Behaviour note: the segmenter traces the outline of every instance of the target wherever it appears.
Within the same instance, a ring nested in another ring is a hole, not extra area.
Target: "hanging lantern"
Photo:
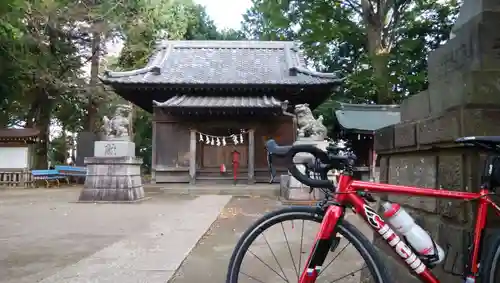
[[[205,135],[205,142],[208,146],[210,144],[210,140],[208,136]]]
[[[216,144],[218,146],[222,145],[221,144],[220,139],[221,138],[217,137]]]
[[[226,146],[226,141],[224,136],[222,139],[222,146]]]
[[[205,141],[203,139],[203,136],[200,132],[199,135],[199,141],[201,142]]]
[[[240,134],[240,143],[243,143],[243,136],[244,135]]]
[[[215,141],[213,137],[212,137],[211,141],[211,145],[215,145]]]

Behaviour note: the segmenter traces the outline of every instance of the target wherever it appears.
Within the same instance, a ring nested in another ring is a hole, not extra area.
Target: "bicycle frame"
[[[470,282],[474,282],[478,273],[478,267],[481,244],[481,236],[486,222],[488,205],[492,205],[500,213],[500,207],[490,199],[488,190],[482,188],[479,193],[460,192],[447,190],[442,190],[376,183],[355,180],[349,175],[340,175],[338,181],[337,192],[332,200],[338,205],[329,205],[326,211],[310,255],[300,279],[299,283],[314,283],[321,270],[322,265],[328,253],[337,222],[344,216],[346,206],[350,205],[356,214],[360,215],[376,233],[383,237],[386,241],[408,266],[409,270],[415,274],[424,283],[439,283],[439,281],[431,271],[412,250],[385,222],[382,217],[377,214],[357,192],[367,192],[419,196],[438,198],[455,199],[469,201],[478,200],[477,219],[475,225],[472,251],[469,261],[467,278]]]

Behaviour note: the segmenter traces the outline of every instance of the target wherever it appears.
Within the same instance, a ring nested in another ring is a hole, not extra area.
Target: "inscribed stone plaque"
[[[135,145],[133,142],[125,141],[95,141],[94,156],[97,157],[118,157],[131,156],[131,157],[135,156]]]

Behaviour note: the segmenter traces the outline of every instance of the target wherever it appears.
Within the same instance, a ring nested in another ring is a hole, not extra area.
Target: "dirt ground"
[[[194,283],[198,282],[211,283],[218,283],[225,282],[228,264],[233,250],[238,239],[251,224],[267,212],[282,207],[281,203],[273,199],[256,197],[248,198],[234,197],[226,207],[221,215],[183,263],[169,283]],[[303,266],[312,244],[319,225],[315,223],[304,226],[303,248],[299,245],[302,232],[302,221],[296,221],[293,225],[289,222],[282,227],[277,225],[265,233],[265,239],[261,237],[249,248],[259,259],[251,255],[245,256],[242,268],[248,276],[240,274],[239,282],[297,282],[296,275],[304,267],[298,268],[300,260]],[[324,273],[318,278],[318,282],[332,282],[359,283],[361,273],[359,269],[363,268],[364,262],[352,245],[346,247],[346,241],[341,239],[338,250],[343,250],[336,260],[328,267],[324,266]],[[346,218],[358,227],[365,235],[370,236],[372,232],[355,216],[351,214]],[[330,253],[325,265],[333,259],[339,252]],[[291,244],[287,245],[282,232],[286,230],[287,240]],[[290,254],[294,257],[292,261]]]
[[[148,283],[165,282],[171,277],[187,255],[218,216],[223,208],[230,200],[230,196],[189,196],[154,194],[150,200],[135,204],[110,204],[74,203],[78,199],[79,189],[50,189],[0,191],[0,283],[27,283],[40,282],[44,283],[69,282],[81,283],[93,282]]]
[[[257,197],[237,197],[210,195],[197,196],[168,194],[159,192],[150,194],[151,199],[139,204],[88,204],[76,203],[79,193],[78,188],[66,189],[51,189],[0,191],[0,283],[85,283],[89,282],[154,283],[220,283],[225,281],[229,260],[237,240],[252,223],[266,213],[283,206],[275,198]],[[303,267],[319,225],[315,223],[303,224],[299,221],[289,221],[265,231],[250,248],[254,255],[249,254],[245,257],[239,282],[297,282],[296,275]],[[345,243],[341,241],[338,249],[345,251],[329,266],[325,265],[338,254],[331,252],[325,263],[322,282],[330,282],[340,276],[342,280],[333,282],[360,283],[359,273],[350,274],[363,266],[360,257],[352,247],[344,248]],[[347,218],[367,235],[371,234],[367,227],[352,215]]]

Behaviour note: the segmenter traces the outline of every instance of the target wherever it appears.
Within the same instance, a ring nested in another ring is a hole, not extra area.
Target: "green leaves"
[[[199,40],[238,40],[245,37],[240,31],[226,30],[219,31],[202,6],[194,4],[191,0],[157,0],[152,8],[150,2],[143,1],[134,20],[123,25],[122,36],[125,41],[124,47],[116,61],[114,69],[127,70],[139,68],[144,66],[158,40],[163,38],[174,39]],[[134,141],[136,145],[136,154],[144,159],[143,168],[146,172],[151,170],[152,144],[152,118],[150,113],[136,107],[133,121],[134,135]],[[109,108],[124,101],[115,95],[107,98],[107,104]]]
[[[384,0],[317,0],[313,1],[295,0],[282,1],[264,0],[252,0],[253,5],[244,16],[243,29],[247,36],[263,40],[296,40],[300,41],[309,65],[321,71],[328,72],[336,71],[346,78],[344,87],[317,109],[317,114],[323,114],[327,123],[333,123],[333,110],[337,105],[335,101],[355,103],[398,103],[407,96],[421,91],[427,88],[427,54],[447,40],[459,7],[459,1],[455,0],[438,1],[432,0],[411,1],[407,0],[394,1]]]
[[[361,1],[349,0],[341,1],[318,0],[314,1],[291,0],[287,1],[253,0],[253,6],[245,13],[243,27],[248,36],[265,40],[299,40],[311,65],[322,71],[338,71],[347,77],[343,92],[335,94],[335,99],[357,102],[373,102],[379,100],[379,93],[388,87],[390,100],[397,103],[406,95],[418,92],[426,88],[427,54],[448,38],[450,29],[458,10],[458,4],[456,0],[441,1],[423,0],[410,3],[410,1],[365,1],[369,5],[361,9]],[[383,30],[377,30],[381,25]]]

